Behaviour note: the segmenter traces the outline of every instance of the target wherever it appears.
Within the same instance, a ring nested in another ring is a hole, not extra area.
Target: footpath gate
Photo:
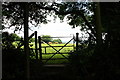
[[[42,37],[41,39],[41,36],[38,36],[38,40],[37,37],[37,31],[35,31],[35,47],[36,59],[39,59],[41,63],[46,63],[51,60],[60,60],[65,59],[69,61],[68,57],[67,57],[63,54],[70,54],[70,52],[66,53],[59,52],[61,51],[66,47],[72,47],[74,51],[77,51],[78,49],[78,35],[80,34],[76,33],[76,38],[73,34],[73,37],[67,36],[69,37],[44,37],[47,38],[58,38],[56,39],[63,38],[70,38],[70,40],[62,45],[61,47],[61,45],[59,46],[55,46],[47,42],[44,42]],[[47,48],[51,48],[56,52],[52,53],[47,53]],[[62,56],[62,58],[52,58],[56,55],[58,54]],[[47,58],[43,58],[43,55],[52,55],[48,57]],[[73,41],[72,45],[68,46],[69,43],[72,42]],[[47,45],[48,46],[42,46],[43,43]],[[36,45],[39,43],[39,46]],[[59,49],[56,49],[56,47],[58,48],[59,47]],[[44,49],[44,54],[43,52]]]

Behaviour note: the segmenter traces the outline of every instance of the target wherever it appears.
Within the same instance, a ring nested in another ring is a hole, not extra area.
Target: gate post
[[[35,31],[35,50],[36,56],[36,60],[38,60],[38,56],[37,45],[37,31]]]
[[[38,36],[39,45],[39,49],[40,57],[40,61],[42,64],[42,50],[41,47],[42,49],[41,44],[41,38],[42,37]]]
[[[76,53],[78,50],[78,44],[79,38],[78,40],[79,33],[76,33]]]

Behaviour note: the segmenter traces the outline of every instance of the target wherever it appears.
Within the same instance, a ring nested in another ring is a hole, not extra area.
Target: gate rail
[[[38,49],[36,45],[36,49],[40,51],[39,52],[40,59],[39,57],[41,64],[42,62],[42,60],[46,60],[45,62],[46,64],[49,60],[53,60],[53,56],[55,56],[57,54],[61,54],[64,58],[65,59],[69,60],[68,59],[65,55],[62,55],[66,53],[61,53],[60,51],[65,47],[73,47],[77,52],[78,48],[75,49],[75,48],[74,44],[76,40],[76,47],[78,47],[78,35],[80,34],[76,33],[76,39],[73,35],[73,38],[68,41],[67,43],[62,46],[52,46],[49,44],[45,42],[48,46],[44,46],[42,47],[41,44],[43,40],[42,40],[40,36],[38,36],[39,47]],[[53,53],[46,53],[49,54],[53,54],[50,58],[46,59],[42,59],[42,48],[47,48],[47,47],[51,47],[57,52]],[[67,46],[67,44],[69,44],[73,39],[73,46]],[[69,37],[47,37],[50,38],[71,38]],[[54,47],[62,47],[58,50]],[[61,58],[56,58],[59,59],[63,59]],[[36,55],[38,56],[38,52]],[[38,39],[34,39],[36,40]],[[55,58],[54,60],[56,60]],[[37,42],[38,41],[36,41],[36,42]],[[68,54],[68,53],[67,52],[67,54]]]

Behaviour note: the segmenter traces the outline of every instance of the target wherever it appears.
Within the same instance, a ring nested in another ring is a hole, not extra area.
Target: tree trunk
[[[97,46],[100,47],[102,43],[102,33],[101,29],[102,29],[101,23],[100,10],[100,3],[98,2],[96,3],[95,14],[95,22],[96,36],[96,41],[97,39],[96,43],[97,41]]]
[[[28,3],[24,3],[24,44],[25,58],[25,78],[28,80],[29,80],[30,76],[28,75],[30,74],[29,69],[29,47],[28,34],[28,10],[29,12],[28,7]]]

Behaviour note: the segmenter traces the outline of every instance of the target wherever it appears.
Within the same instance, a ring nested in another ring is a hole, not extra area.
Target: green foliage
[[[114,80],[119,80],[120,72],[120,68],[117,67],[120,67],[119,62],[120,58],[119,60],[120,55],[119,54],[119,50],[118,46],[114,47],[112,47],[112,46],[108,48],[108,47],[105,46],[107,45],[102,45],[101,48],[98,48],[98,47],[94,45],[90,45],[86,47],[84,47],[84,44],[82,48],[80,47],[78,48],[80,48],[78,52],[75,52],[71,55],[69,57],[71,61],[71,64],[74,69],[76,75],[80,77],[81,80],[89,79],[92,80],[90,79],[95,80],[104,80],[108,79],[112,80],[116,79]],[[111,75],[113,76],[110,76]]]
[[[10,48],[15,48],[15,45],[12,44],[16,41],[22,40],[21,39],[17,34],[13,33],[9,34],[8,32],[3,32],[2,35],[2,48],[7,48],[5,49]]]
[[[32,38],[28,41],[32,42],[35,42],[35,38]]]
[[[61,14],[62,15],[58,15],[58,16],[62,21],[64,19],[66,15],[68,16],[67,17],[69,25],[72,25],[73,27],[74,28],[80,26],[84,26],[82,27],[87,28],[85,27],[86,25],[84,20],[81,16],[83,15],[81,14],[85,15],[85,16],[89,22],[90,21],[91,21],[92,18],[89,16],[93,16],[89,14],[93,13],[92,7],[92,3],[86,2],[82,3],[84,2],[63,2],[58,5],[60,6],[56,6],[59,8],[59,12],[61,12]],[[65,12],[66,14],[64,15]],[[63,13],[63,16],[62,14]]]
[[[115,46],[113,47],[118,46],[119,46],[120,36],[120,26],[119,28],[120,23],[119,19],[120,15],[119,6],[120,8],[120,3],[103,3],[99,4],[101,5],[101,20],[103,29],[103,33],[105,33],[105,37],[104,40],[106,47]]]
[[[101,7],[101,15],[102,29],[102,33],[104,33],[106,34],[104,38],[103,43],[100,47],[96,46],[96,34],[94,14],[93,12],[96,7],[96,3],[92,3],[86,2],[87,3],[75,2],[71,3],[73,2],[65,3],[67,2],[58,3],[54,3],[50,5],[48,3],[44,3],[40,2],[39,4],[35,3],[29,3],[29,6],[31,10],[29,12],[30,21],[32,24],[32,20],[36,22],[37,23],[46,23],[46,17],[48,13],[52,10],[56,12],[54,13],[62,20],[64,19],[67,14],[68,23],[74,27],[80,26],[82,27],[81,30],[88,32],[90,36],[89,37],[88,44],[82,45],[81,45],[79,50],[78,52],[74,52],[73,54],[69,56],[71,61],[71,64],[74,68],[75,72],[77,76],[80,76],[81,80],[119,80],[120,72],[120,67],[119,63],[120,59],[120,54],[119,50],[120,44],[120,26],[119,28],[120,22],[119,18],[120,16],[120,12],[119,7],[120,9],[120,4],[118,3],[100,3]],[[2,10],[4,21],[10,20],[11,25],[13,26],[17,24],[19,25],[23,24],[23,14],[24,4],[22,3],[3,3],[3,10]],[[3,44],[3,49],[9,49],[9,48],[14,51],[15,50],[11,49],[16,47],[11,43],[15,40],[12,38],[10,38],[9,33],[4,33],[3,36],[2,42],[4,45]],[[43,41],[47,42],[51,42],[50,36],[46,36],[50,38]],[[16,30],[21,28],[16,27]],[[47,50],[52,51],[50,48]],[[36,7],[39,6],[40,8]],[[92,39],[94,38],[95,36],[95,39]],[[45,9],[47,10],[42,10]],[[89,14],[92,13],[91,15]],[[45,7],[46,5],[46,9]]]
[[[19,40],[21,38],[15,34],[11,33],[13,34],[9,34],[8,32],[3,32],[2,35],[2,62],[3,62],[2,66],[3,66],[2,70],[3,74],[2,75],[2,79],[9,79],[22,78],[24,73],[24,63],[22,62],[25,62],[25,57],[24,50],[22,49],[16,49],[16,45],[13,44],[15,40]]]
[[[51,42],[53,42],[56,43],[54,42],[62,43],[61,39],[55,39]]]
[[[21,39],[17,34],[13,33],[12,34],[11,32],[10,37],[15,41],[21,40]]]
[[[45,43],[52,42],[52,39],[50,35],[43,35],[41,36],[42,40],[42,41],[47,42]]]
[[[54,57],[46,63],[48,64],[59,64],[68,63],[70,62],[61,55],[61,54],[55,54],[57,55],[53,56]],[[43,54],[42,58],[43,56],[43,59],[48,59],[54,54]],[[56,58],[60,59],[58,58],[63,58],[65,59],[56,60],[52,60],[52,59],[56,59]],[[66,58],[67,57],[70,55],[68,54],[63,54]],[[43,64],[45,61],[47,60],[43,60]]]
[[[15,48],[15,46],[11,44],[14,42],[14,38],[12,38],[10,34],[7,32],[3,32],[2,35],[2,48],[5,49],[11,48]]]
[[[25,62],[24,64],[25,60],[25,56],[23,50],[19,49],[16,49],[11,48],[7,49],[2,49],[2,79],[15,79],[20,78],[18,79],[23,78],[24,78],[24,70]]]
[[[89,63],[90,58],[94,53],[94,48],[88,47],[89,46],[85,47],[84,45],[86,44],[83,44],[79,46],[79,50],[77,53],[76,51],[74,52],[70,55],[69,56],[70,61],[71,65],[69,66],[73,66],[72,67],[74,71],[73,70],[74,74],[74,75],[79,76],[79,78],[82,80],[86,80],[84,79],[88,77],[88,75],[89,75],[87,70],[89,69],[86,69],[90,66],[88,65]]]
[[[18,3],[20,2],[3,2],[2,5],[2,9],[3,21],[2,19],[3,24],[3,28],[7,28],[6,27],[5,25],[9,23],[6,21],[10,21],[9,28],[13,26],[15,27],[15,30],[13,31],[17,31],[22,29],[22,26],[24,22],[23,23],[24,19],[24,7],[25,3],[24,2]],[[28,3],[29,13],[28,17],[29,15],[29,22],[36,27],[38,24],[43,23],[45,24],[49,21],[46,19],[48,14],[49,14],[51,13],[47,10],[43,9],[41,9],[41,6],[44,7],[48,5],[48,4],[44,2],[45,3],[41,2],[40,3],[34,2],[29,2],[31,3]]]
[[[65,47],[59,52],[66,53],[67,53],[74,50],[73,47],[72,48],[73,44],[69,44]],[[46,45],[47,49],[46,47],[47,51],[47,53],[55,53],[56,51],[51,47],[47,47],[48,45],[46,44],[42,44],[42,47],[45,47]],[[66,44],[49,44],[52,46],[57,46],[53,48],[57,49],[55,50],[58,50],[63,47],[57,47],[58,46],[64,46]],[[44,52],[45,50],[45,48],[42,49],[43,53],[46,53]],[[66,47],[69,46],[70,46],[72,47]]]

